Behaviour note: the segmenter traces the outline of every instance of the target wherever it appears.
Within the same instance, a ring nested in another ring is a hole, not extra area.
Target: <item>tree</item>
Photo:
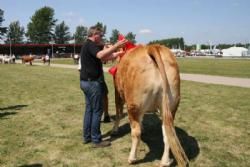
[[[194,50],[196,49],[196,45],[185,45],[185,51],[191,52],[189,51]]]
[[[110,43],[113,44],[117,42],[118,41],[118,37],[120,33],[117,29],[113,29],[115,30],[112,30],[112,33],[110,39]]]
[[[7,32],[7,28],[6,27],[2,27],[2,23],[4,20],[4,12],[1,8],[0,10],[0,39],[2,39],[2,36]]]
[[[56,25],[55,29],[55,33],[54,38],[56,44],[63,44],[68,43],[68,42],[71,38],[69,30],[69,28],[65,23],[63,20],[60,24]]]
[[[31,21],[32,22],[28,23],[27,30],[27,34],[25,35],[29,38],[30,42],[35,43],[49,43],[53,37],[53,29],[57,20],[55,19],[54,18],[54,9],[45,6],[45,7],[42,8],[36,11],[34,15],[31,17]]]
[[[234,46],[233,44],[218,44],[217,47],[217,49],[224,49]]]
[[[131,32],[129,32],[125,37],[126,39],[135,44],[136,42],[135,37],[136,35]]]
[[[87,37],[87,32],[88,28],[83,26],[77,26],[76,29],[76,31],[74,35],[73,36],[75,40],[75,43],[80,44],[81,44],[86,41]]]
[[[10,43],[10,39],[11,41],[11,43],[14,44],[19,43],[23,43],[24,35],[24,27],[21,27],[19,21],[15,21],[11,23],[10,24],[8,28],[8,32],[7,37],[8,37],[6,41],[4,42],[6,43]]]
[[[205,44],[201,44],[200,48],[203,49],[209,49],[210,47],[210,46]]]
[[[177,48],[184,49],[185,42],[184,44],[184,40],[181,36],[181,38],[174,38],[159,40],[157,40],[149,42],[149,44],[157,43],[160,44],[164,45],[171,48]]]
[[[1,8],[0,11],[0,25],[1,27],[3,20],[4,22],[3,14],[4,16],[4,12]]]

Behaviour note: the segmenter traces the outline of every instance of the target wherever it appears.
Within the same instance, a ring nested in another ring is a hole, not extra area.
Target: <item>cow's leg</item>
[[[103,110],[104,119],[104,123],[105,121],[108,122],[109,122],[108,118],[109,119],[108,104],[109,100],[108,98],[108,94],[106,92],[105,95],[103,97],[103,108],[104,112]]]
[[[170,147],[168,141],[167,136],[165,132],[165,128],[163,124],[162,126],[162,130],[164,145],[164,151],[161,161],[161,165],[159,166],[163,167],[170,166],[170,165],[173,161],[174,160],[170,159],[169,155],[170,151]]]
[[[116,118],[112,131],[112,135],[117,135],[118,133],[119,125],[121,117],[122,119],[123,109],[124,101],[122,99],[116,89],[115,90],[115,96],[116,112]]]
[[[141,115],[140,115],[138,107],[134,106],[128,106],[128,111],[130,123],[131,129],[132,144],[130,154],[128,160],[129,163],[131,164],[135,162],[137,158],[137,151],[140,143],[141,133],[141,124],[140,126],[141,120]]]

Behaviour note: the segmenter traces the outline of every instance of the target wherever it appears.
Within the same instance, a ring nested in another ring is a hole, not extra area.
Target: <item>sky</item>
[[[35,11],[45,6],[53,8],[55,13],[54,18],[58,20],[57,25],[63,21],[70,27],[70,31],[73,35],[78,24],[88,27],[100,22],[107,26],[107,31],[106,38],[110,37],[112,30],[117,29],[121,33],[125,35],[129,32],[136,34],[136,39],[137,43],[145,44],[153,40],[157,40],[183,37],[186,44],[214,44],[225,43],[229,44],[242,43],[250,43],[250,0],[0,0],[0,9],[4,10],[4,20],[1,26],[7,26],[14,21],[19,21],[21,25],[26,29],[31,17],[35,14]]]

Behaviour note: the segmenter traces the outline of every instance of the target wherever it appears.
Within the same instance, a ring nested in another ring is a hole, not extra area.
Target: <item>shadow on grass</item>
[[[29,165],[22,165],[17,167],[42,167],[44,165],[40,164],[31,164]]]
[[[18,113],[14,111],[10,112],[7,110],[20,110],[24,107],[26,107],[29,105],[13,105],[15,106],[10,106],[2,108],[0,108],[0,119],[2,119],[2,118],[10,115],[14,115]]]
[[[126,135],[130,133],[130,127],[129,123],[125,123],[124,125],[120,126],[119,125],[119,130],[118,134],[113,135],[111,134],[112,132],[113,131],[109,131],[101,136],[104,138],[108,137],[106,136],[111,136],[110,142],[111,140],[111,142]],[[109,117],[111,118],[112,121],[110,122],[113,124],[115,122],[116,116],[114,115]],[[128,116],[127,115],[127,113],[123,113],[122,118],[121,116],[121,120],[124,119],[128,119],[124,117]]]
[[[143,122],[144,132],[141,137],[142,141],[149,147],[149,151],[145,156],[143,159],[139,159],[136,163],[137,164],[142,163],[151,162],[157,159],[160,160],[164,150],[164,146],[162,133],[162,129],[161,127],[162,123],[158,116],[155,114],[150,114],[152,113],[148,114],[145,114],[144,117]],[[200,151],[197,140],[182,129],[177,127],[175,127],[176,132],[182,146],[189,160],[191,160],[197,157]],[[130,133],[130,127],[129,123],[119,127],[119,133],[118,135],[114,137],[114,136],[111,137],[111,141],[113,141]],[[171,165],[176,166],[176,162],[175,162]]]

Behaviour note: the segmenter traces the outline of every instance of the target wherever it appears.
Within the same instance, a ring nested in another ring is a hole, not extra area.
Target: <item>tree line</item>
[[[196,50],[196,45],[186,45],[183,38],[182,37],[180,38],[172,38],[159,40],[155,40],[148,43],[151,44],[156,43],[164,45],[170,48],[181,49],[187,51]],[[250,45],[249,43],[245,44],[239,43],[235,43],[237,44],[220,44],[216,45],[216,49],[225,49],[234,46],[242,47],[246,47],[246,48],[250,47]],[[208,44],[201,44],[200,49],[210,49],[210,47],[215,47]]]
[[[20,43],[48,44],[49,43],[62,44],[66,44],[73,40],[77,44],[81,44],[87,39],[87,35],[88,27],[81,25],[77,26],[74,34],[70,35],[69,26],[63,21],[57,24],[58,20],[54,18],[55,13],[53,8],[46,6],[36,10],[27,26],[27,31],[21,26],[19,21],[12,21],[8,27],[3,27],[2,23],[4,20],[4,11],[0,8],[0,40],[5,37],[4,41],[6,44],[13,43],[17,44]],[[180,37],[181,38],[173,38],[165,39],[150,41],[149,44],[156,43],[164,45],[171,48],[176,48],[185,50],[189,51],[190,50],[194,50],[196,47],[196,45],[185,45],[184,38]],[[120,33],[118,29],[113,29],[109,40],[106,36],[107,26],[100,22],[97,22],[96,25],[103,30],[104,34],[104,41],[112,44],[116,42]],[[136,36],[133,32],[129,32],[124,36],[129,40],[134,43],[136,43]],[[216,49],[222,49],[227,48],[233,46],[233,44],[219,44]],[[202,44],[200,49],[208,49],[211,47],[208,45]],[[243,44],[239,43],[235,46],[240,46],[249,47],[250,44]]]
[[[53,8],[46,6],[35,11],[35,12],[32,16],[30,21],[27,26],[27,31],[21,26],[19,21],[12,21],[8,27],[2,27],[2,23],[4,20],[4,11],[0,8],[0,40],[5,38],[4,42],[7,44],[11,43],[14,44],[24,43],[43,44],[53,43],[58,44],[67,44],[73,39],[75,44],[81,44],[87,39],[87,35],[88,27],[81,25],[77,26],[74,34],[71,35],[69,26],[63,21],[57,24],[58,20],[54,18],[55,13]],[[97,22],[95,26],[97,26],[103,30],[104,34],[104,41],[107,42],[114,43],[118,40],[119,30],[116,29],[112,30],[112,34],[109,39],[105,36],[107,31],[107,26],[100,22]],[[136,43],[135,36],[137,36],[130,31],[125,37],[132,42]],[[26,36],[26,41],[25,39]]]

